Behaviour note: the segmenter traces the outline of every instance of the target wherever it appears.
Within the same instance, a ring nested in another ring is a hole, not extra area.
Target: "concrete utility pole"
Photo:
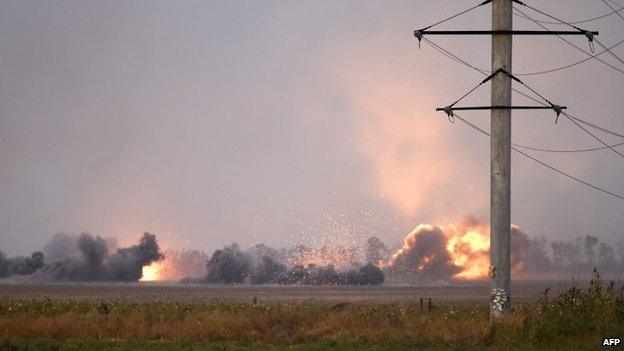
[[[510,218],[511,144],[511,109],[492,109],[491,114],[491,147],[490,154],[491,164],[490,235],[491,289],[490,310],[491,316],[495,318],[510,312],[510,230],[511,222]],[[512,34],[493,34],[491,47],[492,55],[492,73],[502,68],[507,72],[512,72]],[[498,74],[491,79],[491,106],[512,106],[511,76],[504,74]],[[492,0],[492,30],[512,31],[513,27],[512,0]]]
[[[414,36],[420,41],[427,35],[486,35],[492,38],[491,74],[476,87],[461,98],[450,105],[436,110],[446,113],[452,122],[456,111],[466,111],[487,110],[491,111],[490,155],[491,161],[490,240],[490,275],[491,279],[490,316],[493,321],[511,312],[510,289],[511,266],[510,262],[511,230],[510,211],[511,175],[511,115],[513,109],[533,110],[542,109],[552,109],[559,116],[566,107],[553,104],[531,89],[535,93],[547,103],[541,106],[512,106],[512,80],[526,86],[523,82],[512,74],[512,39],[514,35],[568,35],[585,36],[591,43],[598,32],[584,30],[572,25],[574,31],[553,31],[513,30],[513,5],[523,6],[548,16],[544,13],[519,0],[485,0],[471,8],[424,28],[414,31]],[[487,4],[492,5],[492,30],[431,30],[431,28]],[[476,106],[460,107],[455,105],[477,88],[491,80],[491,106]]]

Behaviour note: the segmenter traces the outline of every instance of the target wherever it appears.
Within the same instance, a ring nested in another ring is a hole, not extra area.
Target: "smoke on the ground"
[[[85,233],[80,235],[56,234],[44,247],[28,256],[8,257],[0,251],[0,279],[27,281],[109,282],[136,282],[142,278],[144,267],[150,266],[156,274],[151,279],[172,281],[187,277],[184,281],[209,284],[375,285],[385,283],[420,284],[487,279],[491,269],[489,259],[489,224],[472,216],[458,223],[445,226],[420,225],[407,235],[400,246],[388,245],[378,237],[370,237],[362,247],[325,244],[321,247],[293,246],[278,249],[262,243],[245,249],[234,243],[211,253],[194,250],[167,250],[164,256],[154,234],[145,233],[135,245],[119,248],[115,240]],[[598,236],[586,235],[570,240],[549,241],[544,236],[530,236],[514,224],[511,228],[511,267],[513,276],[529,278],[582,277],[596,268],[608,275],[620,275],[624,267],[624,238],[614,245],[601,241]]]
[[[423,225],[418,227],[407,236],[404,240],[404,245],[396,252],[389,259],[384,266],[385,271],[392,281],[398,281],[429,282],[431,281],[448,280],[461,271],[460,267],[454,264],[451,254],[447,249],[447,235],[442,228],[427,225]]]
[[[0,278],[4,278],[12,276],[24,276],[32,274],[44,265],[44,254],[39,251],[31,253],[31,256],[22,256],[7,258],[4,253],[0,252]]]
[[[336,268],[333,264],[320,264],[310,263],[310,257],[315,256],[314,250],[301,246],[294,248],[278,250],[269,246],[262,244],[243,250],[236,243],[215,251],[206,266],[207,272],[205,276],[200,282],[212,284],[241,284],[245,283],[258,284],[307,285],[378,285],[384,282],[384,274],[378,267],[371,263]],[[321,249],[322,257],[327,257],[327,248]]]
[[[386,259],[381,261],[381,266],[389,282],[406,283],[431,283],[478,279],[487,279],[490,272],[489,251],[489,227],[487,223],[474,217],[468,217],[459,224],[446,226],[420,225],[405,238],[402,246]],[[596,267],[602,272],[609,274],[617,273],[624,268],[624,240],[614,247],[591,235],[568,241],[556,241],[550,242],[543,236],[531,236],[524,232],[517,225],[512,225],[510,230],[511,240],[511,265],[512,273],[515,277],[536,278],[551,278],[566,274],[581,276],[588,274]],[[374,248],[380,244],[373,242]]]
[[[36,251],[29,257],[6,258],[3,254],[0,254],[0,278],[19,277],[28,280],[46,281],[101,282],[137,282],[142,276],[142,268],[164,258],[154,234],[144,233],[137,244],[128,247],[112,250],[115,246],[114,241],[107,240],[99,236],[84,233],[78,236],[63,234],[56,235],[44,248],[42,252]]]

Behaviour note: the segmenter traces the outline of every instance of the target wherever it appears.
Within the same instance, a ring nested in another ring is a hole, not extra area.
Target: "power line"
[[[456,62],[464,65],[484,75],[490,74],[489,70],[483,69],[473,65],[470,63],[460,58],[454,54],[436,43],[432,41],[427,38],[422,39],[431,46],[435,50],[447,57]]]
[[[623,5],[617,1],[615,0],[610,0],[608,1],[615,5],[621,7],[619,8],[624,8],[624,5]]]
[[[603,51],[596,54],[593,54],[586,58],[566,65],[551,69],[536,72],[526,73],[521,73],[515,75],[517,76],[534,76],[557,72],[563,70],[574,67],[602,55],[610,50],[619,46],[624,42],[624,40],[622,40],[608,48],[603,47]]]
[[[581,24],[591,22],[605,18],[617,13],[624,11],[624,8],[611,12],[591,18],[583,20],[569,22],[567,23],[574,24]],[[561,23],[559,22],[551,21],[535,20],[538,22],[544,24],[561,25]],[[523,15],[516,12],[515,11],[514,15],[525,19],[529,19]]]
[[[541,71],[522,73],[515,73],[514,76],[535,76],[553,73],[574,67],[578,65],[582,64],[606,53],[615,48],[620,46],[624,43],[624,39],[620,41],[607,48],[604,48],[602,51],[595,54],[592,54],[588,57],[572,63],[562,66],[554,68]],[[458,57],[427,38],[422,39],[429,44],[437,51],[457,62],[462,63],[482,73],[489,72],[488,70],[475,66],[463,60],[458,60]]]
[[[481,69],[473,65],[434,42],[427,38],[422,38],[437,51],[457,62],[466,66],[480,73],[486,77],[489,73],[488,71]],[[567,116],[575,120],[580,123],[603,132],[609,134],[619,137],[624,138],[624,133],[618,133],[592,123],[572,115],[568,113]],[[517,89],[512,87],[513,91],[539,104],[546,105],[544,102],[537,99]]]
[[[590,127],[608,134],[622,138],[624,138],[624,133],[615,132],[606,128],[602,127],[573,115],[566,113],[566,117],[571,118],[580,123]],[[541,104],[546,106],[546,104],[512,87],[512,90],[533,101]],[[614,146],[619,146],[617,145],[611,145]]]
[[[613,193],[564,172],[516,148],[511,146],[512,110],[519,108],[544,108],[544,106],[523,106],[513,107],[512,102],[512,80],[518,81],[549,104],[546,108],[552,108],[559,115],[565,107],[555,105],[511,74],[513,37],[517,35],[585,35],[591,43],[593,38],[598,32],[591,32],[575,27],[578,31],[531,31],[513,30],[513,2],[524,5],[520,0],[492,0],[492,13],[491,30],[463,31],[437,31],[415,30],[414,35],[420,42],[424,35],[491,35],[491,73],[481,84],[491,80],[491,106],[479,106],[456,108],[465,110],[484,109],[491,109],[491,122],[490,133],[483,133],[489,136],[491,144],[490,167],[490,180],[491,186],[490,199],[491,235],[492,247],[490,261],[491,283],[490,306],[490,320],[494,322],[511,313],[510,294],[511,270],[510,251],[511,243],[509,230],[510,226],[511,202],[510,186],[511,180],[511,151],[513,150],[558,173],[622,200],[624,196]],[[454,122],[453,106],[448,106],[439,110],[444,111]],[[468,123],[464,118],[457,116],[462,121]],[[460,100],[476,89],[475,87]]]
[[[446,56],[480,73],[485,76],[489,75],[489,71],[484,70],[474,66],[437,44],[427,38],[423,38],[426,42],[433,46],[437,51],[442,52]],[[542,104],[544,103],[540,101],[517,89],[512,87],[513,91],[533,101]]]
[[[562,111],[561,107],[554,104],[548,99],[530,86],[521,80],[514,76],[504,71],[502,71],[506,74],[511,78],[523,86],[528,89],[534,94],[540,97],[546,104],[551,106],[555,110],[557,114],[557,119],[561,113],[568,118],[575,125],[586,133],[622,158],[624,159],[624,154],[618,151],[613,147],[605,142],[600,138],[585,128],[572,118],[568,117],[566,113]],[[496,74],[500,73],[500,71],[497,71],[484,80],[479,84],[473,88],[459,99],[448,107],[450,112],[446,111],[449,116],[449,120],[455,117],[452,109],[449,109],[462,100],[476,90],[482,85],[491,79]]]
[[[619,156],[624,159],[624,154],[621,153],[591,132],[581,125],[574,119],[569,117],[567,113],[562,111],[558,111],[558,115],[562,114],[570,120],[574,124],[579,128],[596,140],[615,153]],[[545,102],[551,106],[554,104],[551,102],[541,94],[531,87],[522,81],[518,79],[515,80],[523,85],[533,93],[542,98]]]
[[[611,50],[607,50],[609,53],[619,61],[624,64],[624,60],[617,55],[613,52]],[[606,0],[602,0],[609,8],[615,11],[615,10]],[[618,12],[617,11],[617,15],[624,21],[624,16]],[[604,46],[600,41],[596,40],[597,43],[604,48]]]
[[[517,148],[512,146],[512,149],[521,155],[526,157],[555,172],[559,174],[589,187],[616,198],[624,201],[624,195],[620,195],[600,187],[588,182],[568,173],[558,169],[551,165],[547,163],[542,161],[531,155],[522,151]],[[460,116],[455,113],[455,117],[470,127],[489,137],[491,133],[489,133]]]
[[[594,59],[619,72],[620,73],[624,74],[624,70],[621,69],[603,60],[596,55],[586,51],[575,44],[566,39],[559,35],[555,35],[560,39],[569,45],[589,56]],[[550,29],[529,16],[527,14],[516,8],[516,10],[525,16],[530,20],[545,30],[550,31]]]
[[[624,158],[624,154],[621,153],[602,140],[582,126],[578,123],[577,118],[571,118],[566,112],[562,113],[572,122],[578,127],[593,138],[595,139],[621,157]],[[604,48],[613,56],[617,58],[620,62],[624,63],[624,60],[618,56],[610,50],[605,47],[600,41],[596,40],[596,42]],[[516,10],[526,16],[544,29],[549,30],[549,29],[534,20],[518,9]],[[560,36],[557,36],[562,40],[580,50],[588,54],[588,53],[578,47]],[[549,15],[546,15],[552,18],[570,26],[576,28],[578,28],[557,18]],[[527,5],[523,5],[540,13],[542,12],[531,7]],[[596,59],[606,64],[606,62],[596,57]],[[527,86],[532,92],[537,93],[528,86]],[[624,17],[618,14],[624,21]],[[616,68],[609,64],[608,64],[611,68]],[[592,37],[590,40],[594,40]],[[621,72],[623,71],[617,69]]]
[[[532,10],[533,11],[559,22],[572,28],[578,30],[582,32],[586,32],[586,31],[578,27],[573,24],[560,19],[545,12],[529,5],[525,3],[524,3],[519,2],[520,5]],[[526,17],[530,17],[525,14],[516,8],[516,10]]]
[[[568,113],[563,112],[562,114],[566,117],[578,127],[586,133],[618,155],[622,158],[624,159],[624,155],[598,137],[594,134],[578,123],[575,119],[571,118],[566,114]]]
[[[611,131],[611,130],[599,126],[584,120],[572,115],[568,114],[568,117],[572,118],[578,122],[579,122],[593,128],[601,131],[608,134],[622,138],[624,138],[624,134]]]
[[[593,148],[575,149],[554,149],[540,148],[528,146],[522,144],[512,143],[513,146],[523,149],[534,151],[550,153],[563,153],[561,154],[570,153],[584,153],[598,151],[607,149],[609,147],[597,147]],[[624,142],[619,142],[621,143],[611,144],[610,147],[616,147],[623,146]]]
[[[571,118],[580,123],[590,127],[608,134],[622,138],[624,138],[624,133],[615,132],[606,128],[602,127],[573,115],[566,113],[566,117]],[[512,87],[512,90],[517,93],[537,103],[547,106],[544,102],[538,100],[523,92]]]
[[[602,48],[619,61],[624,64],[624,60],[621,58],[610,49],[605,46],[602,42],[597,39],[595,39],[596,43],[598,43]]]
[[[434,23],[422,29],[429,29],[433,27],[441,24],[456,18],[474,10],[475,9],[487,4],[491,2],[491,0],[488,0],[465,10],[459,12],[451,16]]]
[[[479,68],[460,58],[456,55],[434,42],[427,38],[423,36],[423,40],[433,47],[437,51],[457,62],[475,70],[483,75],[487,75],[491,73],[490,71],[485,69]]]
[[[605,5],[606,5],[612,10],[623,20],[624,20],[624,16],[623,16],[618,12],[623,9],[617,10],[615,10],[607,1],[603,0],[602,0]]]

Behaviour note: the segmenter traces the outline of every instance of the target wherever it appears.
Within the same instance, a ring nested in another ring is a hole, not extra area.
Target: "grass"
[[[0,301],[0,350],[257,350],[261,349],[280,350],[405,350],[418,349],[497,350],[501,349],[542,350],[566,348],[578,350],[599,348],[604,337],[622,337],[624,333],[624,291],[615,289],[613,282],[605,287],[597,273],[589,289],[583,290],[574,287],[559,295],[550,297],[547,290],[535,304],[515,306],[513,314],[499,324],[490,325],[487,307],[449,306],[422,309],[421,304],[372,304],[368,303],[336,304],[325,302],[170,302],[94,301],[58,300],[31,300],[9,299]]]

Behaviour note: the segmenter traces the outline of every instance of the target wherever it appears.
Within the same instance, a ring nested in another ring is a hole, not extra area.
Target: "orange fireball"
[[[160,273],[162,269],[162,265],[159,261],[151,263],[149,266],[144,266],[142,269],[142,276],[140,280],[141,281],[156,281],[160,280]]]
[[[459,228],[453,225],[445,232],[448,237],[448,242],[446,247],[451,257],[453,264],[462,270],[452,277],[458,279],[481,279],[487,277],[489,266],[489,249],[490,245],[489,230],[486,226],[481,225],[466,227],[460,226]]]

